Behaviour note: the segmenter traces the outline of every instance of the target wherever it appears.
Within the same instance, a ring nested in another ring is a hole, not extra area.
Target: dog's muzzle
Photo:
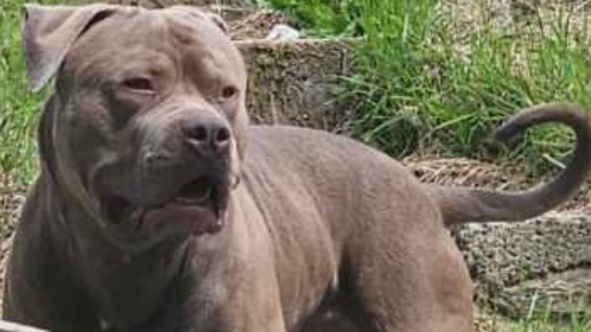
[[[138,231],[157,225],[169,224],[185,233],[199,235],[207,233],[214,234],[222,229],[225,211],[228,207],[231,192],[236,181],[232,172],[232,148],[234,144],[231,129],[226,120],[218,115],[206,115],[180,119],[168,126],[166,131],[158,130],[156,135],[144,134],[145,138],[140,144],[139,152],[129,166],[118,166],[103,174],[99,185],[100,197],[103,212],[111,222],[116,224],[129,223]],[[121,172],[116,169],[133,169],[128,173],[135,180],[131,181]]]

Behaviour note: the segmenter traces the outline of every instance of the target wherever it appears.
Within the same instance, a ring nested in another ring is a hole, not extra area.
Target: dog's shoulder
[[[389,169],[398,174],[406,172],[400,163],[390,156],[366,144],[343,135],[315,129],[278,125],[268,126],[251,126],[247,159],[247,168],[256,167],[267,165],[271,168],[277,168],[282,166],[289,169],[312,169],[316,173],[340,171],[347,172],[374,169]]]
[[[256,126],[252,126],[250,132],[250,140],[253,148],[290,150],[294,151],[301,150],[305,150],[313,153],[321,151],[324,153],[331,151],[345,150],[347,152],[368,151],[373,149],[347,136],[333,133],[324,130],[284,125],[260,125]]]

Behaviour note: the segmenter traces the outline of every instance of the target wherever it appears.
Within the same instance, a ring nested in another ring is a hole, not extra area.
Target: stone
[[[304,39],[287,42],[260,40],[249,40],[236,42],[242,52],[248,67],[249,77],[249,89],[247,105],[253,123],[280,124],[289,124],[333,131],[343,131],[354,107],[342,98],[345,94],[339,80],[352,73],[353,61],[352,51],[349,42],[336,40],[315,40]]]
[[[476,285],[478,301],[509,315],[521,317],[529,311],[531,305],[537,300],[536,309],[556,313],[572,313],[576,308],[582,310],[591,303],[591,218],[588,214],[575,212],[551,212],[523,223],[469,224],[453,228],[452,232],[464,256]]]

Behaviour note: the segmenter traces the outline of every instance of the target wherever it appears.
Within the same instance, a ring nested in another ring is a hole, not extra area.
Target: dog
[[[588,176],[591,168],[591,131],[589,115],[574,104],[542,104],[520,112],[500,127],[495,136],[503,141],[539,123],[556,122],[572,127],[578,138],[572,161],[554,181],[526,192],[503,192],[422,184],[391,157],[351,139],[316,130],[281,126],[249,126],[245,103],[247,76],[241,55],[226,34],[227,27],[219,17],[185,6],[156,10],[96,4],[78,7],[28,5],[22,33],[29,83],[38,92],[54,77],[54,88],[43,108],[38,133],[42,172],[30,192],[19,223],[6,275],[4,318],[58,332],[102,331],[137,332],[278,332],[307,330],[306,320],[326,310],[336,310],[350,318],[362,331],[389,332],[472,332],[473,314],[473,289],[467,268],[446,227],[454,224],[497,220],[518,221],[546,212],[574,195]]]

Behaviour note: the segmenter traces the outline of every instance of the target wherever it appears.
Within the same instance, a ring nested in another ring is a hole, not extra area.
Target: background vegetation
[[[591,80],[590,43],[586,20],[576,25],[572,18],[582,10],[574,4],[547,21],[532,6],[526,24],[509,25],[498,30],[483,12],[478,30],[469,25],[462,26],[455,22],[458,18],[446,11],[445,1],[419,0],[412,1],[346,0],[268,0],[270,4],[291,14],[313,35],[330,33],[337,36],[360,36],[365,39],[358,48],[358,73],[353,77],[345,78],[346,89],[352,98],[362,103],[350,126],[353,135],[398,157],[414,153],[434,153],[438,155],[483,158],[488,156],[485,141],[494,128],[511,114],[524,107],[543,102],[568,101],[591,107],[591,94],[587,91]],[[506,157],[516,164],[525,165],[530,174],[539,175],[552,167],[561,167],[572,146],[572,134],[558,125],[529,132]]]
[[[445,1],[424,0],[404,1],[355,0],[267,0],[262,2],[291,14],[310,36],[363,37],[357,51],[358,69],[355,76],[343,78],[343,89],[348,97],[361,103],[349,128],[352,135],[397,157],[418,153],[479,158],[491,157],[484,143],[494,128],[509,115],[524,107],[541,102],[569,101],[591,106],[591,94],[586,90],[591,80],[590,43],[586,21],[575,29],[567,10],[558,20],[544,23],[539,15],[531,24],[498,29],[485,20],[480,29],[458,26],[455,17],[445,12]],[[44,94],[32,96],[26,88],[19,30],[23,0],[0,1],[0,171],[16,171],[21,178],[29,179],[36,171],[34,138],[38,108]],[[529,132],[505,157],[516,164],[524,165],[532,175],[539,175],[553,167],[561,167],[572,147],[572,134],[559,125]],[[45,0],[41,3],[65,3],[58,0]]]
[[[18,28],[22,19],[20,10],[24,1],[0,1],[0,171],[11,171],[17,168],[20,175],[31,175],[34,171],[34,162],[37,158],[33,156],[34,146],[33,133],[39,99],[29,93],[26,86],[24,64],[22,52],[20,45],[20,32]]]

